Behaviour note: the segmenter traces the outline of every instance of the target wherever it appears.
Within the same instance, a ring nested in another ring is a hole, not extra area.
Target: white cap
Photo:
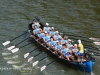
[[[78,43],[81,44],[81,40],[78,40]]]
[[[51,29],[54,29],[54,27],[51,27]]]
[[[57,30],[56,33],[59,33]]]
[[[47,31],[44,32],[47,33]]]
[[[68,41],[71,41],[69,38]]]
[[[77,44],[74,44],[74,46],[77,46]]]
[[[47,27],[49,24],[50,23],[46,23]]]
[[[60,41],[55,41],[58,42]]]

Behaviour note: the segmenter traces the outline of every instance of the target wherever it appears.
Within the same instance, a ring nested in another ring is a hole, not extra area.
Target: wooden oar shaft
[[[20,49],[26,46],[31,44],[33,42],[29,43],[21,47],[18,48]]]
[[[39,60],[39,62],[43,60],[49,56],[53,54],[54,53],[50,53],[50,54],[43,58]]]
[[[26,32],[27,34],[27,31],[22,34],[16,37],[9,41],[12,41],[25,34]]]
[[[59,57],[58,57],[46,65],[47,66],[51,64],[56,61]]]
[[[29,39],[29,37],[25,39],[15,45],[16,46],[21,43],[28,39]]]

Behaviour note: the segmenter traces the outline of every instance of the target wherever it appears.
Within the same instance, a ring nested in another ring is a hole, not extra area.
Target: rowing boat
[[[65,58],[59,58],[59,55],[57,54],[53,54],[53,56],[54,56],[60,60],[61,61],[67,63],[65,64],[70,64],[75,66],[79,68],[81,70],[88,73],[92,73],[92,68],[95,62],[95,58],[93,57],[89,54],[85,53],[85,55],[86,61],[81,62],[83,61],[79,62],[73,61],[69,61]],[[49,49],[49,50],[45,47],[47,46],[42,46],[41,43],[38,41],[37,41],[35,36],[33,36],[32,39],[37,43],[43,47],[45,50],[46,51],[50,53],[53,53],[52,49]],[[42,27],[45,26],[40,22],[39,22]],[[30,31],[29,34],[33,34],[31,32],[33,31]],[[30,25],[28,26],[29,28],[30,30]],[[88,59],[87,57],[88,55]]]

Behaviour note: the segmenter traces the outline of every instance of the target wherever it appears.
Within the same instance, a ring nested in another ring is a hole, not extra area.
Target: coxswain
[[[41,25],[37,22],[35,21],[37,20],[33,20],[32,29],[34,29],[34,26],[37,26],[38,29],[40,26]]]

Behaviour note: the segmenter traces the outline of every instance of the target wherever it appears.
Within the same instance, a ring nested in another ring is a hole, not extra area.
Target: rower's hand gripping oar
[[[31,44],[33,42],[29,43],[21,47],[13,49],[10,51],[13,53],[17,52],[18,50],[26,46]]]
[[[7,41],[3,43],[1,43],[5,46],[9,44],[10,42],[14,40],[27,33],[27,30],[26,32],[16,37],[9,41]]]
[[[33,62],[32,66],[34,67],[35,66],[41,61],[48,57],[49,56],[53,54],[54,53],[50,53],[50,54],[46,56],[38,61]]]
[[[40,70],[41,71],[45,70],[45,68],[51,64],[56,60],[60,57],[58,57],[46,65],[42,66]]]
[[[28,39],[29,39],[29,37],[25,39],[13,46],[11,46],[8,48],[6,49],[11,50],[14,48],[16,47],[14,46],[16,46]]]

